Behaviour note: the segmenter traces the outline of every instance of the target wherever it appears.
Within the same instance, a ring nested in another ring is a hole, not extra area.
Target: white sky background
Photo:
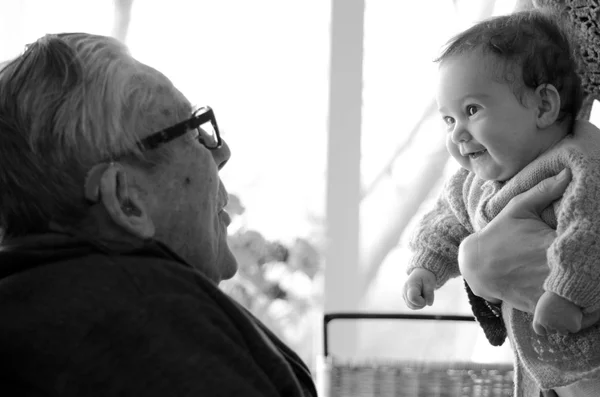
[[[259,230],[269,238],[289,241],[296,237],[310,235],[316,226],[310,218],[322,216],[325,186],[327,85],[329,6],[328,1],[318,0],[286,2],[278,0],[242,1],[196,1],[177,0],[169,2],[169,10],[152,2],[135,2],[129,43],[136,56],[172,76],[175,82],[194,103],[212,105],[233,153],[232,159],[222,172],[222,177],[230,192],[238,194],[247,209],[245,219],[247,227]],[[160,20],[178,20],[177,27],[156,29],[146,22],[152,20],[156,23]]]

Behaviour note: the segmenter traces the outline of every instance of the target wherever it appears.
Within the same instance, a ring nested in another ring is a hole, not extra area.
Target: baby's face
[[[461,166],[485,180],[505,181],[515,175],[542,152],[544,143],[536,122],[537,112],[535,106],[526,106],[520,102],[509,85],[498,81],[489,66],[495,57],[475,52],[452,57],[443,61],[440,66],[437,99],[438,108],[447,129],[446,141],[448,150]]]

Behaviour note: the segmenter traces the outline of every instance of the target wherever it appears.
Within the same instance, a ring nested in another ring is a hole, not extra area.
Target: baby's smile
[[[485,150],[484,148],[483,150],[475,152],[474,152],[467,154],[471,159],[476,159],[478,158],[487,152],[486,148]]]

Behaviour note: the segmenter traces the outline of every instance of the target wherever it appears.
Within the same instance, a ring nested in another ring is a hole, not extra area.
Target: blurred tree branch
[[[112,36],[124,43],[126,43],[126,41],[130,23],[132,6],[134,0],[113,0],[114,6],[114,22],[112,32]]]

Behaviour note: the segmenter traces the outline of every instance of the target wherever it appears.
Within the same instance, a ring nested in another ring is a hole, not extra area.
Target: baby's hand
[[[564,298],[554,293],[546,291],[540,298],[537,303],[534,316],[533,327],[535,332],[540,335],[545,335],[548,333],[557,332],[562,335],[578,332],[582,327],[582,321],[583,315],[582,311],[578,306]]]
[[[427,305],[432,306],[434,299],[434,291],[436,284],[436,277],[434,273],[428,270],[420,268],[415,268],[410,274],[404,286],[403,295],[406,304],[409,308],[414,310],[421,309]]]

